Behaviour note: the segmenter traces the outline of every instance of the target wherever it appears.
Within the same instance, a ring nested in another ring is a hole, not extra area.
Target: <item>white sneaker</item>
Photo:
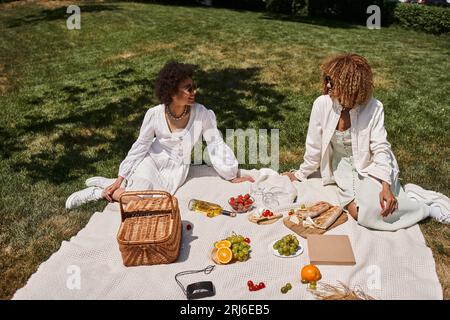
[[[68,197],[65,205],[66,209],[72,209],[80,206],[86,203],[102,199],[102,193],[103,189],[99,187],[89,187],[82,190],[75,192]]]
[[[100,187],[103,189],[113,184],[116,180],[117,179],[109,179],[104,177],[96,176],[97,177],[92,177],[88,179],[85,181],[85,185],[88,187]]]
[[[441,209],[441,207],[433,205],[433,206],[430,207],[430,216],[433,218],[438,222],[445,224],[450,224],[450,211],[446,211],[446,212]]]
[[[430,190],[426,190],[419,186],[414,184],[406,184],[404,187],[405,191],[409,197],[418,201],[424,202],[426,204],[430,206],[431,205],[440,207],[443,213],[450,214],[450,199],[446,196],[440,193]]]

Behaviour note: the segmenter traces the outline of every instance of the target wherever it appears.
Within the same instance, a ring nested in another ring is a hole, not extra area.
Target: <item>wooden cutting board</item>
[[[343,211],[342,213],[336,221],[326,230],[321,229],[317,228],[304,227],[302,224],[296,224],[290,221],[288,217],[283,218],[283,222],[286,227],[293,231],[297,234],[306,239],[308,235],[313,234],[322,234],[346,222],[348,219],[347,213]]]

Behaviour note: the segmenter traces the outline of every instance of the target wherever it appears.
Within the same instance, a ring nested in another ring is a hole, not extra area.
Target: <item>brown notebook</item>
[[[352,265],[356,264],[354,255],[348,235],[316,235],[310,234],[307,238],[309,258],[311,264],[324,265]]]

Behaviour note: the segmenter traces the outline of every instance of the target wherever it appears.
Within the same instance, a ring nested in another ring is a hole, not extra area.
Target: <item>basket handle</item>
[[[173,198],[171,194],[165,191],[162,191],[153,190],[149,191],[130,191],[124,192],[120,195],[119,199],[120,209],[122,217],[122,221],[124,219],[124,215],[123,204],[122,198],[128,196],[150,195],[162,195],[167,197],[170,199],[171,211],[172,217],[175,218],[175,209],[173,201]]]

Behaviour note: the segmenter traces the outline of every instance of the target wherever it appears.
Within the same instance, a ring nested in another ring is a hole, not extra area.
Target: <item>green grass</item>
[[[364,55],[372,64],[375,73],[376,97],[384,103],[388,137],[398,158],[404,183],[412,182],[449,195],[450,121],[450,37],[424,34],[393,27],[376,30],[323,20],[303,19],[292,21],[268,17],[261,13],[205,8],[163,6],[134,3],[82,4],[81,31],[67,31],[65,8],[43,6],[38,3],[0,9],[0,159],[0,195],[0,298],[10,298],[60,245],[83,228],[94,211],[102,210],[104,203],[88,205],[69,212],[64,209],[65,198],[72,192],[82,187],[84,179],[93,175],[116,176],[119,165],[135,138],[146,109],[157,103],[152,93],[152,86],[157,72],[168,59],[179,59],[199,66],[196,80],[202,89],[198,101],[215,110],[221,128],[280,128],[280,170],[296,168],[301,160],[311,105],[319,94],[319,65],[324,58],[332,54],[351,51]],[[450,233],[447,227],[428,220],[420,225],[433,252],[445,297],[450,299]]]

